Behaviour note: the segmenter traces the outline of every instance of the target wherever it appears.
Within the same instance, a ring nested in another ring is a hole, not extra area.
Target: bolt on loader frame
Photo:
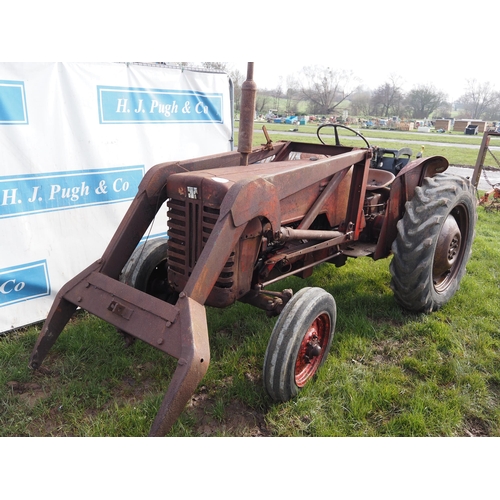
[[[253,63],[249,63],[243,91],[238,151],[194,159],[157,165],[147,172],[130,207],[101,258],[67,283],[58,293],[29,359],[31,367],[37,369],[75,311],[80,307],[110,323],[126,335],[144,341],[179,360],[170,384],[149,433],[155,437],[167,434],[206,373],[210,360],[209,333],[204,306],[225,307],[237,301],[247,302],[279,318],[273,330],[264,361],[264,383],[271,398],[281,402],[295,396],[325,360],[335,331],[336,309],[334,298],[320,288],[305,288],[294,294],[292,290],[268,291],[266,287],[290,275],[308,277],[315,266],[327,262],[341,267],[349,257],[368,256],[376,260],[391,255],[392,288],[397,301],[409,310],[430,312],[444,305],[457,290],[470,255],[476,217],[475,187],[463,177],[443,174],[449,163],[441,156],[411,160],[408,148],[395,152],[372,147],[356,132],[366,144],[361,147],[342,147],[338,132],[341,126],[333,125],[335,145],[329,145],[322,126],[318,131],[319,144],[296,142],[272,143],[264,129],[268,143],[252,149],[253,118],[256,88],[253,78]],[[168,209],[168,240],[137,246],[165,201]]]

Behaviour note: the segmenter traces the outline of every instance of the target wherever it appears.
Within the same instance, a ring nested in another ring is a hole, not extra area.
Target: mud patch
[[[238,400],[233,400],[227,404],[223,404],[208,394],[206,387],[202,386],[196,395],[192,397],[185,410],[196,420],[195,428],[196,432],[199,436],[229,436],[252,437],[264,437],[272,435],[266,426],[264,414],[254,410]]]
[[[473,437],[485,437],[489,436],[489,427],[487,423],[480,419],[475,417],[471,417],[466,420],[465,427],[464,431],[466,436]]]
[[[49,396],[42,388],[42,386],[36,382],[22,383],[15,381],[10,381],[6,384],[10,391],[14,394],[18,395],[19,399],[25,403],[30,409],[34,408],[37,403],[42,399],[44,399]]]

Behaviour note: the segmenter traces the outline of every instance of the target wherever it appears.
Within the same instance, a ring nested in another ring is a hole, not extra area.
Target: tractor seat
[[[387,170],[375,169],[370,168],[368,175],[367,185],[366,190],[373,190],[383,188],[388,186],[395,179],[395,175]]]

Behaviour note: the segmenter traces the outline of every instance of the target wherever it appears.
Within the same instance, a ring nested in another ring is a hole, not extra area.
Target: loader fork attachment
[[[168,176],[182,168],[177,164],[163,165],[152,168],[142,181],[137,195],[102,257],[66,284],[58,293],[33,349],[29,364],[30,368],[37,369],[79,306],[112,324],[122,331],[140,339],[178,359],[177,367],[149,435],[157,436],[166,434],[181,412],[208,368],[210,357],[205,311],[203,306],[181,293],[178,306],[174,306],[124,284],[118,281],[120,272],[165,200],[165,189]]]
[[[150,432],[152,436],[165,435],[176,421],[208,369],[210,360],[209,337],[204,304],[234,246],[238,241],[249,220],[263,212],[275,225],[279,225],[279,206],[273,186],[259,179],[242,185],[235,184],[227,194],[221,207],[221,214],[184,289],[179,295],[177,303],[173,305],[123,283],[118,280],[121,271],[166,198],[168,176],[179,171],[200,170],[207,167],[207,159],[197,161],[159,165],[148,172],[139,187],[139,191],[102,257],[67,283],[58,293],[33,349],[29,364],[34,370],[39,367],[78,306],[103,319],[125,333],[140,339],[177,359],[177,366]],[[222,154],[216,161],[217,165],[234,162],[235,154]]]
[[[29,366],[34,369],[39,368],[44,359],[62,331],[77,309],[76,305],[64,299],[64,294],[60,292],[56,298],[40,333],[31,355]]]
[[[150,436],[162,436],[166,435],[180,415],[208,369],[210,358],[210,353],[208,331],[204,306],[203,306],[184,295],[178,299],[181,307],[180,324],[182,329],[181,344],[181,356],[178,360],[177,366],[163,400],[150,431]]]

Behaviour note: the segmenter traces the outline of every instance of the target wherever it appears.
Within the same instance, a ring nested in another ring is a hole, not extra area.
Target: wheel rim
[[[469,228],[469,223],[466,211],[464,207],[460,206],[455,208],[453,212],[449,214],[441,229],[436,248],[433,266],[433,281],[435,290],[439,293],[445,292],[454,281],[461,267],[461,263],[464,257],[467,236]]]
[[[157,296],[163,291],[164,285],[168,278],[166,259],[165,259],[159,263],[152,269],[150,274],[147,276],[147,280],[145,286],[145,292],[153,296]]]
[[[331,322],[328,314],[324,313],[316,318],[310,326],[304,336],[300,346],[295,366],[295,382],[298,387],[303,387],[306,383],[315,373],[323,360],[325,349],[328,344],[331,332]]]
[[[144,286],[144,291],[148,294],[169,303],[175,304],[177,296],[170,287],[168,281],[168,269],[167,260],[165,259],[153,268],[151,272],[147,277]]]

